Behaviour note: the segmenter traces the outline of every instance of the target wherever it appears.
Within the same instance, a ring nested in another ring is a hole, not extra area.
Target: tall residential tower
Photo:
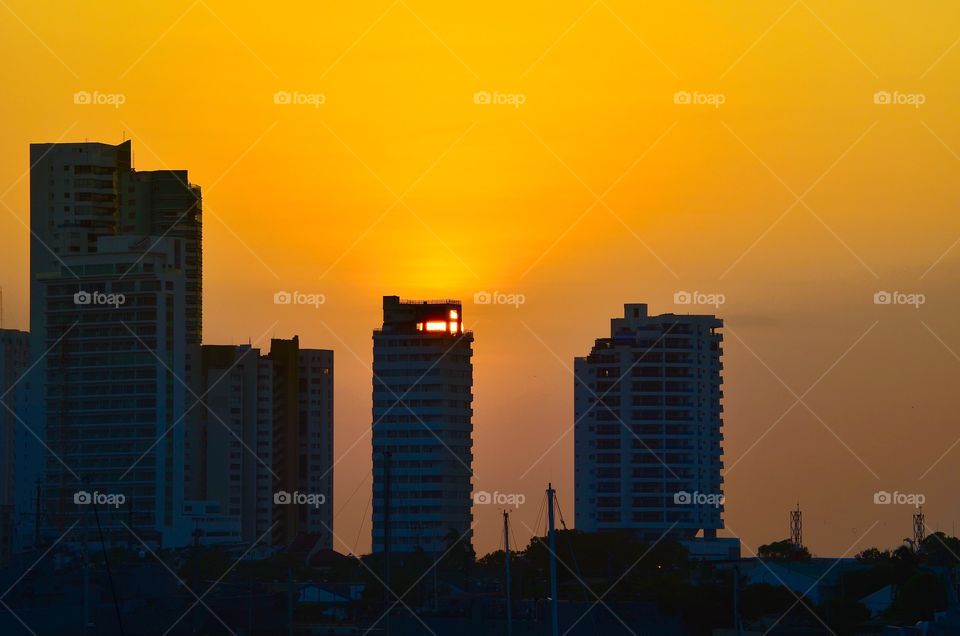
[[[69,524],[89,510],[74,494],[94,491],[125,495],[127,508],[108,512],[166,547],[184,542],[182,527],[184,456],[183,426],[179,426],[185,406],[185,346],[200,343],[202,317],[201,190],[188,182],[187,171],[135,172],[130,141],[119,144],[85,143],[32,144],[30,148],[30,348],[35,364],[27,422],[49,446],[44,462],[40,518],[43,537],[54,541]]]
[[[701,531],[706,538],[713,538],[722,527],[721,368],[722,321],[714,316],[665,314],[649,317],[646,304],[626,304],[624,317],[611,319],[611,336],[597,339],[588,356],[575,359],[575,503],[576,529],[584,531],[631,530],[643,538],[653,540],[672,528],[671,535],[678,539],[691,538]]]
[[[472,353],[473,333],[463,331],[462,304],[454,300],[426,301],[400,299],[397,295],[383,298],[383,326],[374,332],[372,453],[373,457],[373,552],[413,552],[419,548],[428,553],[442,553],[453,539],[472,540]]]

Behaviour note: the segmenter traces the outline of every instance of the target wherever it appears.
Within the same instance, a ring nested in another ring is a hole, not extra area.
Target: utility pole
[[[390,630],[390,615],[391,553],[391,453],[387,450],[384,454],[384,491],[383,495],[384,507],[384,548],[383,552],[384,558],[384,598],[385,620],[388,635]]]
[[[248,596],[247,619],[247,632],[246,636],[251,636],[253,633],[253,604],[254,600],[253,589],[253,583],[251,580],[248,584]]]
[[[559,636],[558,609],[558,586],[556,554],[554,506],[555,491],[552,487],[552,483],[548,483],[547,495],[548,513],[548,531],[550,558],[550,586],[551,600],[550,604],[551,610],[551,632],[552,636]]]
[[[82,574],[83,578],[83,634],[86,636],[89,632],[90,619],[89,596],[89,570],[90,566],[89,543],[89,536],[88,532],[89,526],[89,513],[85,510],[83,513],[84,524],[83,531],[83,570]]]
[[[733,602],[734,608],[734,630],[736,636],[742,636],[742,623],[740,613],[740,569],[739,565],[735,565],[733,569],[733,584],[734,598]]]
[[[194,518],[195,527],[192,534],[193,536],[193,565],[192,569],[193,573],[193,584],[195,589],[199,589],[200,581],[199,563],[200,557],[200,536],[201,532],[199,526],[199,518]],[[200,634],[200,614],[197,607],[193,609],[193,629],[195,634]]]
[[[509,512],[504,510],[503,514],[504,532],[505,558],[506,580],[506,609],[507,631],[507,636],[512,636],[512,582],[510,566],[511,566],[511,552],[509,540]]]
[[[294,631],[293,620],[294,611],[293,610],[293,587],[292,568],[288,566],[288,585],[287,614],[288,636],[293,636]]]

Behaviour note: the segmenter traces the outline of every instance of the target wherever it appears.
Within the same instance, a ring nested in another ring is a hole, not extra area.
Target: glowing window
[[[422,322],[420,322],[416,324],[416,329],[419,331],[423,331],[423,328],[424,326]]]
[[[446,323],[442,321],[427,321],[426,324],[426,331],[431,332],[446,331],[447,327]]]
[[[449,324],[449,329],[450,333],[455,334],[457,333],[458,329],[458,325],[457,321],[450,321]]]
[[[450,310],[449,315],[450,320],[454,321],[458,319],[458,314],[457,310]]]

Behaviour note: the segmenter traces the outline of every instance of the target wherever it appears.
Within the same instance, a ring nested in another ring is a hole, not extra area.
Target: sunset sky
[[[475,331],[475,489],[526,494],[513,525],[522,543],[530,536],[548,480],[554,483],[567,522],[573,523],[572,358],[586,353],[626,302],[647,302],[652,312],[715,313],[724,319],[726,536],[741,536],[746,556],[762,544],[788,536],[788,510],[800,502],[805,514],[805,541],[815,554],[836,556],[872,545],[895,546],[911,533],[911,506],[875,506],[875,491],[923,493],[929,529],[953,532],[960,515],[957,395],[960,388],[960,214],[960,5],[940,1],[855,3],[818,0],[731,2],[628,2],[623,0],[461,3],[391,0],[358,3],[110,2],[0,2],[0,268],[4,327],[28,329],[28,147],[31,142],[133,140],[136,169],[185,168],[204,193],[204,341],[269,345],[269,338],[300,335],[302,345],[336,350],[336,550],[366,552],[370,544],[371,330],[379,326],[381,296],[464,299],[464,324]],[[476,547],[481,554],[499,547],[499,510],[477,505]],[[276,290],[324,294],[320,308],[273,305]],[[475,292],[523,294],[522,306],[474,305]],[[674,293],[723,294],[720,307],[674,305]],[[924,294],[921,306],[874,304],[879,291]],[[83,90],[104,103],[77,104],[73,96]],[[502,103],[474,103],[480,90]]]

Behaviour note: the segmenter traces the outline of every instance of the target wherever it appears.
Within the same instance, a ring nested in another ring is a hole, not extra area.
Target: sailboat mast
[[[551,611],[551,630],[552,636],[559,636],[558,609],[558,587],[556,555],[555,524],[554,514],[555,498],[555,491],[552,487],[552,483],[548,483],[547,495],[548,501],[548,519],[550,562],[550,589],[551,599],[550,603]]]
[[[511,569],[511,552],[509,540],[509,513],[505,509],[503,513],[504,528],[503,526],[504,535],[505,557],[506,583],[506,609],[507,631],[507,636],[512,636],[512,586]]]

